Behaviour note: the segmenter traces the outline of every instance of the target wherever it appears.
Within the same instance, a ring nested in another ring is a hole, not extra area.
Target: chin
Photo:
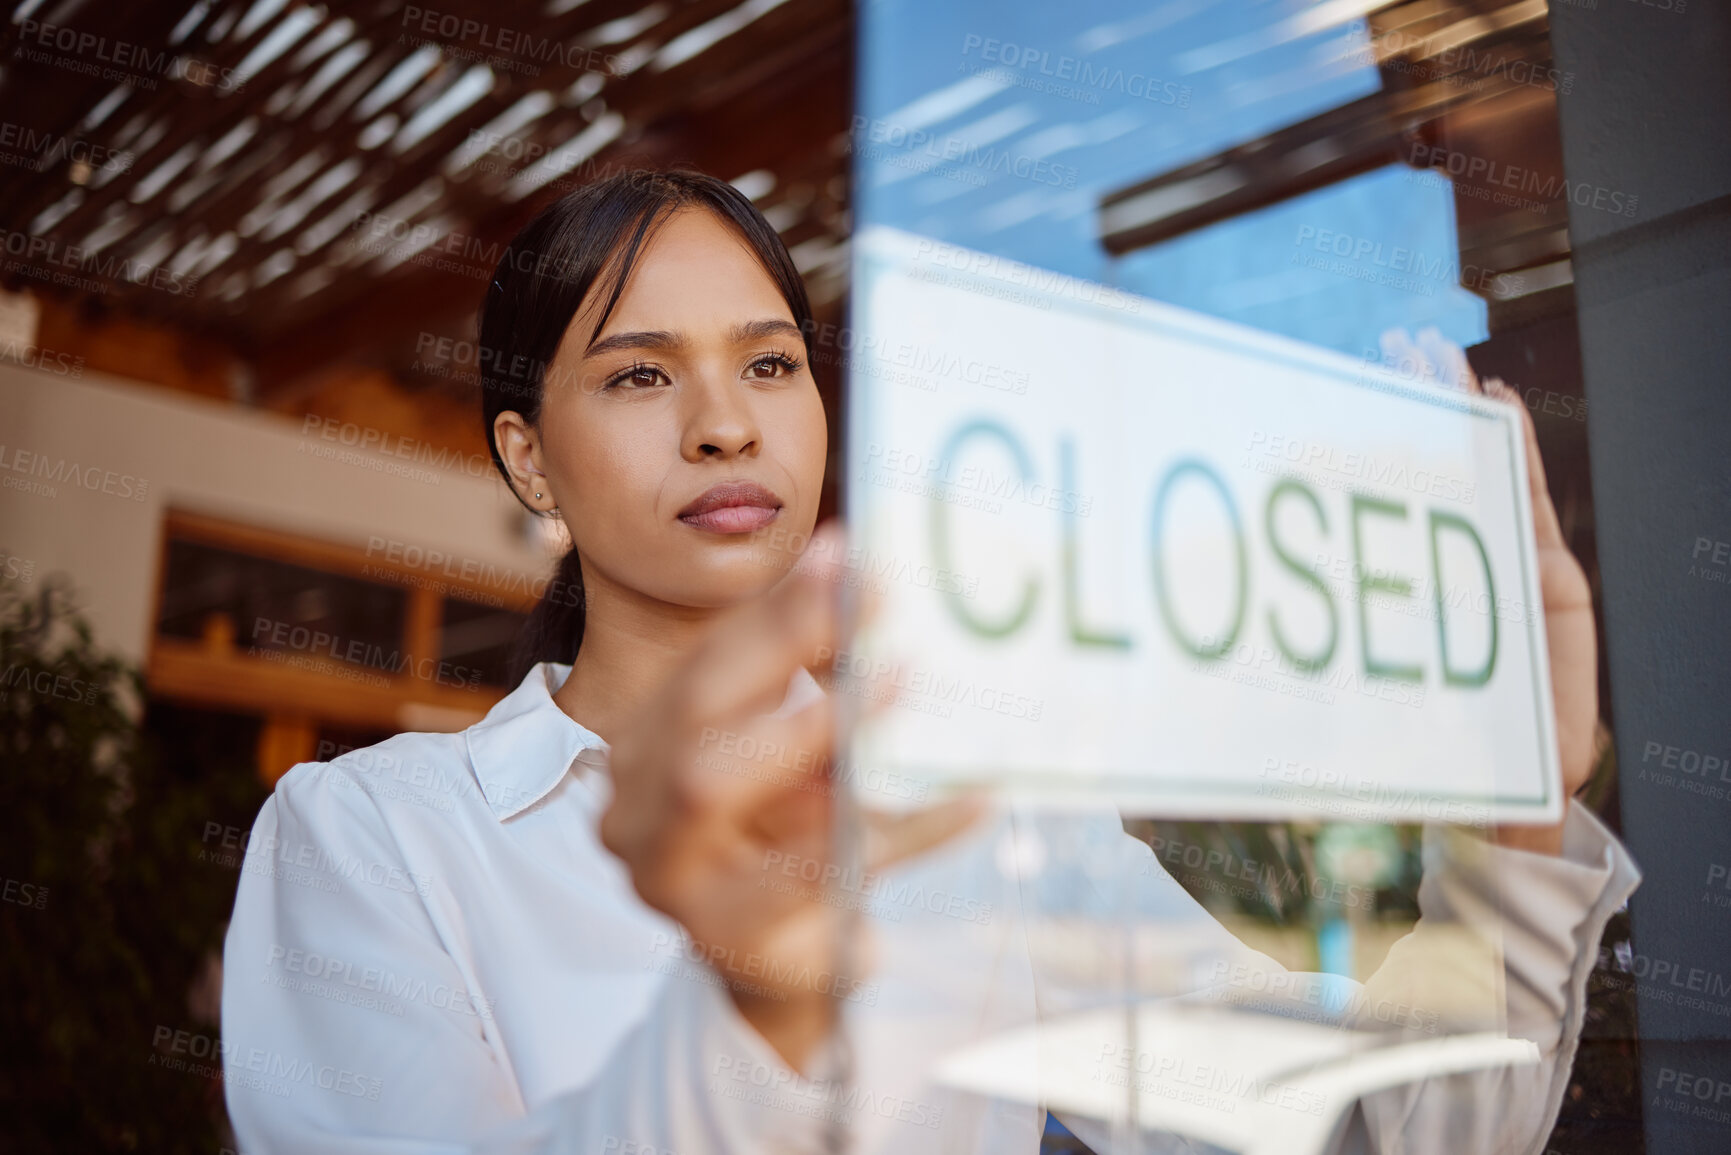
[[[767,593],[787,575],[798,560],[797,555],[760,547],[730,549],[725,557],[708,550],[709,556],[696,555],[683,567],[677,592],[670,591],[669,600],[684,605],[718,608],[744,603]]]

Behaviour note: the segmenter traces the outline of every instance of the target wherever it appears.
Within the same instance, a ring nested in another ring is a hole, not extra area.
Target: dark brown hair
[[[518,234],[499,262],[481,308],[478,354],[485,431],[494,464],[510,483],[493,434],[499,413],[515,410],[534,428],[539,426],[547,369],[574,317],[596,287],[607,295],[588,343],[597,339],[622,293],[638,255],[651,234],[678,209],[706,209],[738,233],[776,283],[809,347],[813,325],[805,286],[779,235],[745,195],[726,182],[689,169],[665,171],[632,170],[615,174],[569,194],[546,207]],[[581,644],[587,607],[576,548],[567,551],[518,640],[510,679],[513,685],[538,661],[573,662]]]

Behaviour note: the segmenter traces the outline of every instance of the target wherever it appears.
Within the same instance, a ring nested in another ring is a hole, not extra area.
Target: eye
[[[802,367],[802,363],[784,353],[778,351],[766,355],[752,362],[748,369],[748,374],[759,379],[772,379],[797,372]]]
[[[652,387],[667,379],[660,370],[645,364],[639,363],[633,365],[610,378],[603,384],[601,391],[607,391],[619,387],[641,388]]]

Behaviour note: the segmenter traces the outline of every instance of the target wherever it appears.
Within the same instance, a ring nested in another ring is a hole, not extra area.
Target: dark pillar
[[[1731,5],[1719,0],[1551,0],[1550,14],[1565,165],[1571,193],[1570,222],[1624,833],[1646,880],[1631,902],[1642,1062],[1640,1074],[1648,1153],[1667,1155],[1731,1151],[1731,826]]]

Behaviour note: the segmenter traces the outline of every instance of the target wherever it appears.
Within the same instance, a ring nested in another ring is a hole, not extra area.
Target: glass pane
[[[1392,468],[1382,446],[1468,444],[1452,392],[1473,373],[1504,378],[1531,412],[1566,543],[1597,581],[1567,232],[1572,211],[1632,212],[1633,197],[1583,195],[1563,180],[1555,101],[1572,81],[1553,66],[1544,11],[1499,4],[1129,2],[1071,6],[878,0],[861,9],[859,107],[851,129],[856,238],[849,509],[879,567],[926,563],[964,583],[960,594],[893,593],[856,662],[1041,708],[1070,733],[1045,745],[1017,706],[988,729],[970,710],[902,701],[864,722],[854,754],[897,771],[937,765],[988,783],[1080,780],[1075,797],[1006,804],[994,849],[1001,876],[971,883],[1020,906],[1040,1000],[1039,1027],[937,1062],[927,1085],[1051,1107],[1098,1151],[1189,1150],[1177,1136],[1238,1150],[1310,1150],[1317,1119],[1363,1095],[1386,1115],[1401,1064],[1482,1045],[1485,1068],[1510,1060],[1518,1033],[1504,1009],[1479,997],[1505,981],[1499,919],[1543,890],[1512,873],[1488,879],[1489,905],[1441,912],[1435,891],[1472,854],[1459,829],[1484,813],[1339,809],[1301,814],[1186,803],[1177,789],[1124,801],[1132,771],[1185,762],[1184,788],[1227,770],[1197,753],[1262,743],[1261,798],[1298,792],[1334,772],[1292,751],[1314,736],[1343,751],[1380,716],[1355,765],[1418,763],[1422,725],[1461,706],[1463,650],[1489,636],[1480,686],[1517,630],[1488,589],[1478,634],[1458,634],[1463,553],[1436,534],[1520,507],[1525,485],[1487,486],[1526,461],[1518,417],[1502,409],[1494,434],[1421,473]],[[1528,693],[1522,744],[1477,712],[1451,730],[1476,749],[1430,776],[1481,798],[1508,796],[1487,766],[1517,759],[1556,769],[1550,697]],[[981,937],[962,919],[911,920],[891,912],[873,920],[868,937],[930,964],[932,984]],[[1424,590],[1367,559],[1357,529],[1366,509],[1432,526]],[[1175,626],[1158,566],[1184,554],[1210,561],[1179,599],[1239,631],[1185,638],[1185,657],[1158,648]],[[1190,517],[1221,530],[1162,546],[1162,497],[1175,474],[1194,482]],[[1425,1087],[1437,1120],[1488,1120],[1500,1108],[1461,1079],[1449,1093]],[[977,958],[980,1021],[1018,999],[1026,976]],[[1183,685],[1185,669],[1268,694],[1217,711],[1226,692]],[[1533,535],[1514,517],[1497,580],[1526,565]],[[1354,388],[1312,391],[1298,365],[1325,365]],[[862,1091],[918,1082],[860,1060]],[[1337,448],[1384,419],[1376,458]],[[1578,1073],[1601,1102],[1628,1074]],[[1355,1067],[1337,1048],[1406,1045]],[[1409,658],[1401,668],[1372,658],[1372,633]],[[1540,683],[1524,674],[1483,697],[1503,701]],[[1146,746],[1096,739],[1144,725]],[[1303,588],[1313,615],[1301,621],[1285,594]],[[1534,670],[1545,660],[1542,635],[1526,630]],[[946,883],[911,867],[905,885]]]
[[[440,637],[440,658],[463,670],[462,680],[490,686],[508,686],[509,660],[518,637],[529,615],[454,596],[443,598],[443,613]]]
[[[212,628],[230,630],[234,646],[286,653],[394,672],[403,639],[407,595],[405,590],[198,543],[170,540],[157,631],[167,637],[198,641]]]

